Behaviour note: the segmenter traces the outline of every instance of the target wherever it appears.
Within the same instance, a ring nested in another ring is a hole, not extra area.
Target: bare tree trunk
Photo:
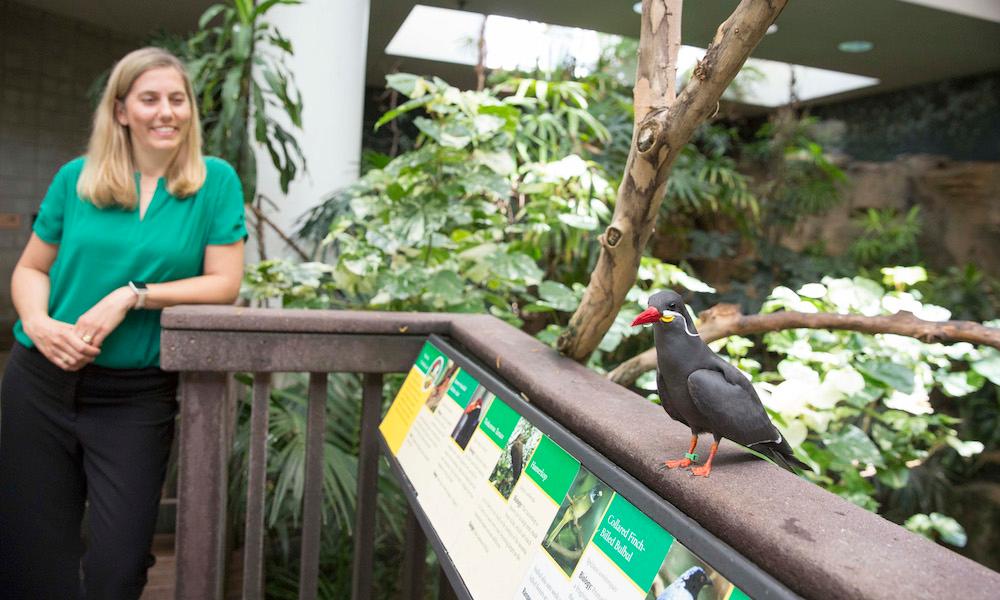
[[[971,321],[957,321],[935,322],[919,319],[911,313],[903,311],[893,315],[867,317],[862,315],[784,311],[760,315],[743,315],[736,304],[720,304],[700,313],[699,334],[706,343],[734,335],[745,335],[801,328],[816,329],[849,330],[872,334],[885,333],[912,337],[927,343],[942,342],[967,342],[979,345],[986,345],[1000,349],[1000,329],[989,327]],[[655,347],[650,349],[624,362],[608,374],[608,378],[617,383],[627,386],[632,385],[640,375],[656,368]]]
[[[635,279],[642,252],[652,234],[670,167],[699,124],[716,111],[720,97],[788,0],[742,0],[733,13],[719,28],[704,57],[697,65],[691,80],[678,98],[674,101],[675,59],[680,42],[681,0],[644,0],[634,101],[635,109],[635,131],[624,175],[618,193],[612,223],[600,237],[601,252],[582,301],[559,340],[559,351],[576,360],[585,360],[597,346],[611,325]]]
[[[483,91],[485,87],[485,79],[486,43],[485,36],[487,20],[487,16],[484,15],[479,33],[477,45],[477,63],[475,67],[475,71],[477,79],[476,91]]]

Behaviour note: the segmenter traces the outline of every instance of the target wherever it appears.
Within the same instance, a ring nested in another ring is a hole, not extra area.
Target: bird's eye
[[[676,304],[675,302],[671,302],[669,305],[669,308],[674,309],[676,309]]]

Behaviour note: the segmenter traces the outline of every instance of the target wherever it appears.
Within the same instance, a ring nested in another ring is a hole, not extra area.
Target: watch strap
[[[138,310],[144,308],[145,303],[148,292],[148,287],[144,282],[136,281],[129,281],[128,286],[136,296],[136,302],[132,308],[134,310]]]

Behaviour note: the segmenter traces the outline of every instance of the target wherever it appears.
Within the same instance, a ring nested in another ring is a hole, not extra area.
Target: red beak
[[[654,307],[650,306],[636,317],[632,323],[632,326],[636,326],[655,322],[659,320],[661,316],[660,311]]]

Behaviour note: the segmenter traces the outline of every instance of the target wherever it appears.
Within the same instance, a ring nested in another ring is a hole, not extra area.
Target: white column
[[[362,130],[366,53],[369,15],[369,0],[312,0],[299,5],[276,5],[265,16],[292,43],[294,54],[287,62],[303,98],[303,130],[294,130],[307,161],[308,173],[300,175],[290,183],[288,194],[281,193],[278,175],[265,148],[258,143],[255,148],[258,168],[257,190],[279,205],[278,213],[266,208],[269,217],[287,234],[293,235],[295,221],[330,192],[353,182],[359,176]],[[269,231],[264,243],[269,258],[294,256],[278,236]],[[257,247],[248,247],[247,260],[255,263],[258,259]]]

